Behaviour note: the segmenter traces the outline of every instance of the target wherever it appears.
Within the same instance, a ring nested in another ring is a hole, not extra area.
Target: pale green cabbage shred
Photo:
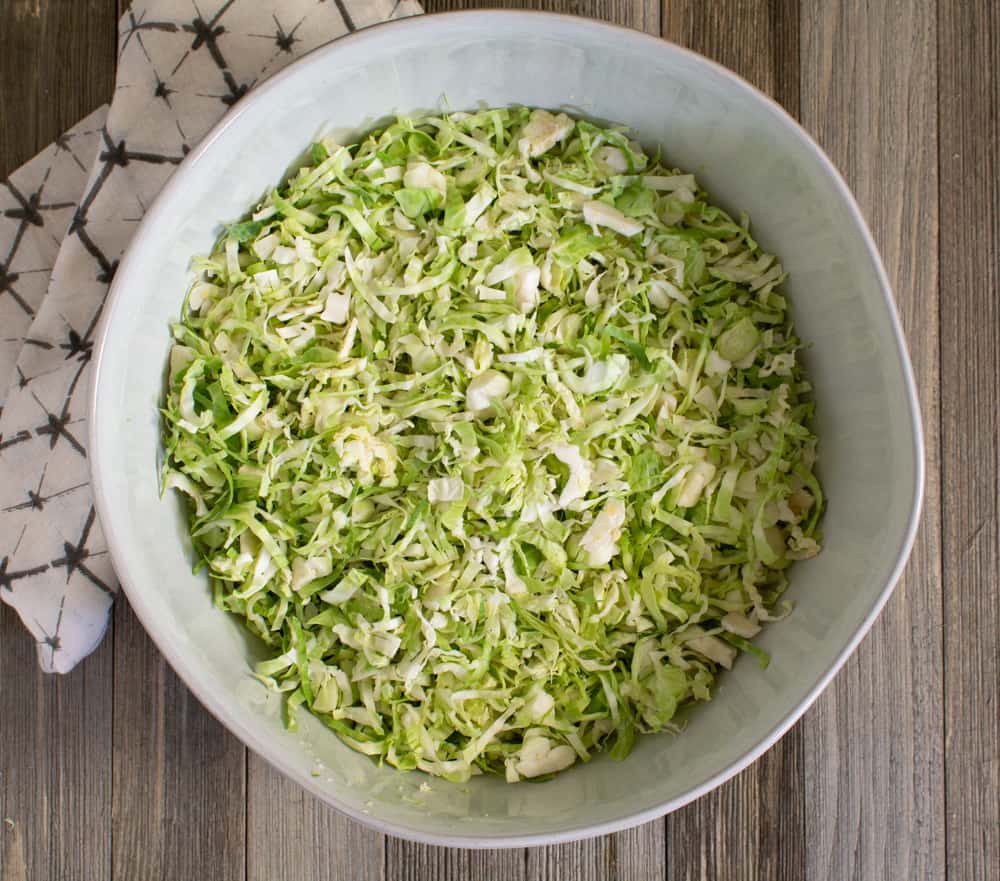
[[[748,227],[709,203],[693,178],[650,158],[622,131],[539,110],[511,108],[398,121],[348,148],[326,139],[313,146],[310,161],[262,201],[250,220],[229,227],[211,256],[199,259],[172,350],[164,421],[164,484],[189,496],[193,547],[212,580],[217,604],[241,617],[270,649],[255,674],[286,696],[290,724],[303,703],[353,748],[394,766],[462,781],[481,771],[504,773],[509,781],[544,777],[608,748],[617,759],[630,753],[636,733],[678,729],[678,707],[710,698],[716,675],[744,649],[768,659],[750,640],[778,609],[789,562],[816,554],[823,497],[813,473],[816,441],[808,425],[813,409],[781,286],[785,271],[752,238]]]

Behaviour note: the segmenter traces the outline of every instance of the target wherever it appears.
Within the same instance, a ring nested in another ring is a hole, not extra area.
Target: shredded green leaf
[[[240,244],[253,241],[259,234],[263,225],[260,221],[244,221],[246,222],[235,223],[229,226],[226,234]]]
[[[289,725],[303,704],[353,748],[392,765],[461,781],[478,772],[501,772],[511,781],[548,776],[603,750],[624,759],[639,733],[679,729],[679,709],[710,698],[717,674],[745,650],[768,659],[750,640],[775,613],[790,562],[817,554],[822,493],[813,473],[816,440],[808,426],[813,410],[782,288],[784,269],[686,175],[650,159],[624,132],[541,111],[514,107],[397,122],[348,147],[327,139],[311,147],[309,161],[201,258],[175,336],[162,426],[166,453],[163,482],[190,500],[191,539],[221,607],[239,616],[272,650],[256,675],[286,696]]]

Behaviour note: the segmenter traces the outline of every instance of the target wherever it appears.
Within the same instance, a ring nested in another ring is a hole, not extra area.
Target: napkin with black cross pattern
[[[93,340],[108,289],[120,257],[148,206],[185,155],[234,104],[256,85],[304,53],[351,31],[423,11],[416,0],[143,0],[135,3],[120,21],[116,86],[110,107],[96,110],[0,184],[0,598],[15,609],[37,642],[40,665],[48,672],[66,672],[100,644],[117,585],[89,488],[86,411]]]

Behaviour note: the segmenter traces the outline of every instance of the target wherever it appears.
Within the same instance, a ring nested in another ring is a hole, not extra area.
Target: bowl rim
[[[375,830],[420,843],[467,848],[510,848],[565,843],[621,831],[660,818],[703,796],[747,768],[775,744],[819,697],[873,626],[902,575],[917,534],[924,496],[926,463],[922,421],[913,368],[887,273],[865,218],[839,170],[811,136],[781,105],[737,74],[717,62],[666,39],[612,23],[571,15],[532,10],[468,10],[418,15],[380,23],[335,39],[306,53],[257,86],[223,116],[183,160],[156,197],[139,224],[121,260],[107,296],[95,341],[88,410],[91,452],[89,458],[95,506],[103,528],[111,560],[130,605],[154,643],[184,683],[208,711],[251,750],[304,789],[343,814]],[[473,24],[488,32],[492,23],[509,22],[528,18],[539,27],[549,26],[564,34],[574,32],[604,33],[635,46],[678,55],[713,70],[744,96],[763,105],[777,115],[808,149],[848,209],[872,263],[889,320],[905,387],[915,467],[909,518],[890,573],[859,627],[798,704],[780,718],[755,746],[705,780],[680,795],[646,809],[596,823],[583,822],[560,832],[484,836],[445,832],[435,834],[355,810],[309,776],[296,771],[260,737],[232,716],[225,700],[219,699],[195,664],[158,636],[156,618],[132,575],[122,539],[116,534],[117,517],[107,493],[105,476],[114,466],[103,460],[99,397],[105,348],[113,327],[117,305],[127,296],[128,278],[138,265],[137,252],[169,202],[181,194],[187,170],[212,149],[215,142],[241,116],[304,67],[353,46],[383,39],[385,32],[432,30],[453,23]]]

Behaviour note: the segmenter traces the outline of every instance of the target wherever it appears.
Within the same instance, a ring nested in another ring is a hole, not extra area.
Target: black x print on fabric
[[[32,173],[0,186],[0,335],[0,421],[0,589],[41,646],[42,667],[66,671],[92,647],[94,633],[106,618],[114,583],[90,495],[84,404],[79,393],[86,388],[104,298],[135,226],[177,164],[223,113],[263,80],[306,51],[364,25],[421,11],[416,0],[135,0],[121,22],[116,99],[110,114],[92,117],[86,130],[63,135]],[[45,254],[39,266],[26,264],[26,255]],[[3,535],[19,537],[15,548],[3,545]],[[78,188],[66,193],[69,180]]]
[[[67,584],[73,572],[78,571],[104,592],[112,593],[111,587],[96,575],[85,565],[85,561],[107,552],[92,553],[87,547],[87,542],[96,517],[95,510],[92,506],[85,522],[81,536],[76,544],[64,541],[64,555],[51,561],[51,566],[55,568],[65,567]]]

